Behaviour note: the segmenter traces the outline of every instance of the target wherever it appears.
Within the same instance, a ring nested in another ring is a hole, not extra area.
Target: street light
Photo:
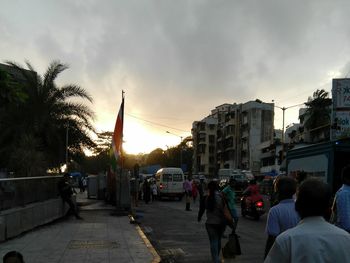
[[[283,125],[282,130],[282,161],[284,158],[284,151],[285,135],[285,112],[287,109],[299,106],[304,105],[304,103],[301,103],[293,105],[286,107],[282,107],[275,105],[273,106],[276,107],[282,110],[283,112],[283,122],[282,127]]]
[[[285,141],[284,139],[285,121],[285,110],[287,110],[287,109],[299,106],[304,105],[304,103],[301,103],[287,107],[282,107],[275,105],[273,106],[276,107],[282,110],[283,112],[283,122],[282,127],[283,125],[282,130],[282,141],[283,145]]]
[[[68,132],[69,126],[67,122],[66,129],[66,151],[65,156],[66,168],[66,172],[68,172]]]
[[[176,134],[172,133],[168,131],[166,131],[166,133],[171,134],[175,136],[180,137],[181,141],[180,142],[180,168],[182,168],[182,145],[181,145],[183,138],[183,136],[180,136]]]

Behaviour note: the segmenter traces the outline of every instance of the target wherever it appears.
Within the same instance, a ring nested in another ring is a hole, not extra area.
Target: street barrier
[[[0,178],[0,211],[1,211],[17,207],[22,207],[32,203],[45,201],[54,198],[58,198],[58,191],[57,186],[58,180],[63,176],[42,176],[38,177],[32,177],[10,178]]]

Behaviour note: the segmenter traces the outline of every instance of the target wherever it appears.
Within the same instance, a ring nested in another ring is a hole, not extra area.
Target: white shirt
[[[319,263],[350,262],[350,234],[343,230],[327,222],[321,217],[307,217],[300,221],[297,226],[284,232],[277,237],[274,244],[271,249],[264,262],[267,263],[285,263],[283,262],[294,263],[304,262],[309,263]]]
[[[151,186],[152,192],[153,195],[157,195],[157,188],[156,184],[152,184]]]

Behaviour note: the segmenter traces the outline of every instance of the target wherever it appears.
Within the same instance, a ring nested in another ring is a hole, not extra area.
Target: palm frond
[[[57,59],[56,61],[51,62],[49,66],[44,75],[44,80],[43,85],[45,88],[46,89],[50,89],[50,88],[54,83],[54,81],[60,73],[67,69],[68,69],[68,65],[60,63]]]
[[[61,91],[63,98],[65,99],[73,97],[78,97],[89,100],[92,104],[93,101],[93,98],[82,88],[76,85],[66,85],[62,87],[61,87],[60,91]]]

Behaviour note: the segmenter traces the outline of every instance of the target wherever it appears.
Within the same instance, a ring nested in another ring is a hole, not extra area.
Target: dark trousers
[[[210,243],[210,247],[212,259],[214,263],[218,263],[222,262],[220,260],[221,242],[221,239],[223,234],[225,225],[221,224],[205,224],[209,239]]]
[[[73,201],[70,197],[65,197],[67,198],[62,198],[62,200],[68,204],[70,208],[69,209],[66,215],[67,216],[71,214],[73,214],[76,218],[80,218],[80,217],[78,213],[75,205]]]

